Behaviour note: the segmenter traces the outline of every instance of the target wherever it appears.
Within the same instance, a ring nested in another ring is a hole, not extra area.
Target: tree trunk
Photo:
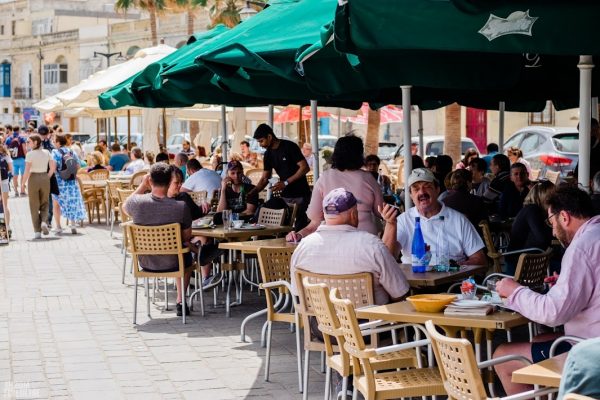
[[[190,141],[194,147],[194,150],[198,143],[196,143],[196,138],[200,131],[200,126],[199,121],[195,120],[191,120],[189,124],[190,134]]]
[[[194,11],[193,9],[189,9],[187,13],[187,35],[189,36],[193,35],[194,31]]]
[[[377,154],[378,150],[379,140],[380,118],[380,111],[369,108],[368,111],[368,121],[366,137],[365,146],[365,154],[368,155]]]
[[[445,108],[445,136],[444,153],[450,156],[453,161],[453,165],[459,161],[461,157],[461,106],[456,103],[450,105]]]
[[[152,5],[151,4],[148,8],[148,10],[150,15],[150,19],[151,37],[153,47],[158,45],[157,21],[156,8]]]
[[[301,148],[305,142],[309,142],[310,144],[310,128],[309,124],[305,123],[307,121],[302,121],[302,106],[299,106],[299,114],[300,116],[298,122],[298,143]]]

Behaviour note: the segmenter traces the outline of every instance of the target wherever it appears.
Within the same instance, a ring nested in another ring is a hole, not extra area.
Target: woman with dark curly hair
[[[361,169],[364,164],[364,148],[362,139],[352,134],[349,134],[339,139],[336,143],[332,157],[332,168],[323,172],[314,186],[310,203],[307,210],[307,215],[311,222],[307,227],[297,232],[290,232],[286,238],[290,241],[297,241],[316,231],[319,226],[324,219],[322,205],[324,196],[332,190],[338,188],[343,188],[353,193],[358,201],[359,223],[357,229],[375,234],[379,233],[380,227],[378,223],[380,216],[377,207],[383,204],[382,192],[376,180],[370,172]]]

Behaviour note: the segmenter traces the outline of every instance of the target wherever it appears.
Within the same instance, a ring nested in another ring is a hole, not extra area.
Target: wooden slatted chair
[[[199,191],[195,192],[188,192],[188,193],[194,202],[199,206],[200,206],[207,201],[207,191]]]
[[[355,313],[355,307],[351,300],[342,298],[338,289],[333,289],[330,294],[330,299],[337,313],[345,339],[344,348],[349,354],[351,358],[354,377],[354,390],[360,392],[366,400],[445,395],[446,393],[439,371],[435,368],[420,368],[389,372],[377,372],[372,363],[371,358],[397,351],[419,347],[430,344],[429,339],[418,340],[414,342],[401,344],[379,348],[367,348],[364,341]],[[352,398],[356,398],[356,391]]]
[[[267,330],[266,345],[267,345],[265,370],[264,377],[265,381],[269,380],[272,328],[272,322],[281,322],[289,324],[295,324],[298,377],[299,391],[302,391],[302,364],[300,342],[300,320],[297,311],[296,298],[291,295],[290,274],[290,262],[293,250],[289,248],[259,248],[257,254],[262,280],[260,287],[265,290],[265,297],[267,305]],[[294,305],[294,312],[289,313],[287,312],[277,311],[275,299],[281,296],[287,296],[291,297]]]
[[[342,296],[351,299],[353,303],[357,308],[375,304],[374,299],[372,276],[369,272],[354,274],[335,275],[319,274],[310,272],[300,268],[296,271],[295,282],[299,299],[299,311],[301,318],[304,331],[304,375],[303,379],[304,385],[304,399],[307,399],[307,392],[309,376],[309,361],[311,352],[325,352],[326,348],[324,343],[314,338],[310,331],[310,326],[309,319],[317,316],[307,296],[303,286],[306,278],[310,284],[324,283],[331,290],[336,287],[342,292]]]
[[[308,183],[311,187],[314,186],[314,173],[312,172],[310,172],[306,174],[306,178]]]
[[[332,369],[338,372],[343,378],[342,393],[344,398],[348,385],[348,379],[352,372],[349,355],[344,349],[345,340],[341,325],[329,297],[330,293],[329,289],[324,283],[310,284],[308,278],[304,278],[303,286],[307,301],[314,311],[318,323],[318,327],[323,336],[326,353],[326,365],[327,363],[325,390],[325,400],[329,398],[330,391],[329,387]],[[415,368],[419,366],[416,350],[402,350],[372,357],[370,361],[375,370],[385,370],[399,368]],[[396,329],[410,326],[419,330],[424,330],[420,325],[404,324],[390,327]],[[333,346],[331,338],[335,338],[337,345]]]
[[[246,171],[245,174],[251,181],[253,185],[257,185],[257,184],[260,180],[262,177],[264,171],[261,169],[257,168],[253,168]]]
[[[107,191],[109,203],[110,211],[110,215],[111,227],[110,234],[111,238],[113,237],[114,225],[117,219],[120,215],[120,198],[117,189],[125,189],[126,183],[118,181],[112,181],[108,180],[107,183]]]
[[[135,189],[142,183],[144,176],[148,174],[150,172],[147,170],[140,170],[132,175],[129,185],[131,189]]]
[[[444,388],[447,392],[450,399],[489,399],[485,390],[481,375],[479,370],[509,361],[520,361],[527,365],[532,363],[526,357],[511,355],[500,357],[482,362],[477,364],[472,345],[467,339],[448,338],[437,331],[431,320],[425,324],[431,340]],[[557,388],[549,388],[540,390],[532,390],[522,393],[517,396],[508,396],[503,399],[528,399],[556,392]]]
[[[529,178],[531,181],[536,181],[539,179],[541,172],[541,170],[539,169],[531,169],[530,173]]]
[[[93,223],[94,211],[96,212],[98,223],[100,223],[100,213],[99,209],[102,199],[98,197],[98,192],[97,188],[85,188],[82,181],[81,177],[77,176],[77,181],[88,216],[88,220],[90,224]]]
[[[121,219],[121,223],[120,225],[123,233],[122,242],[123,263],[122,272],[122,284],[124,284],[125,277],[126,267],[127,254],[131,252],[128,239],[127,230],[125,227],[131,220],[130,216],[124,212],[123,207],[125,201],[134,191],[130,189],[117,189],[117,194],[119,198],[119,203]]]
[[[286,209],[279,209],[279,210],[262,207],[259,212],[259,215],[257,221],[258,224],[269,226],[281,226],[284,220]]]
[[[148,279],[153,278],[173,278],[181,280],[182,294],[182,309],[183,313],[182,318],[184,325],[186,322],[186,312],[187,298],[184,288],[184,280],[185,274],[198,268],[195,262],[190,266],[186,268],[184,262],[184,254],[190,252],[189,248],[184,248],[182,244],[180,224],[178,223],[156,226],[142,226],[131,223],[125,225],[127,232],[132,258],[133,256],[133,272],[135,281],[134,288],[134,304],[133,323],[136,324],[137,316],[137,296],[138,278],[145,278],[145,285],[147,301],[147,313],[150,318],[150,307],[149,284]],[[172,272],[160,272],[148,271],[141,268],[139,262],[139,256],[160,256],[172,255],[177,256],[177,270]]]

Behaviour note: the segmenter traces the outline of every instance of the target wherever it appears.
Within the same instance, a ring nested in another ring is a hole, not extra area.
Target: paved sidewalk
[[[152,319],[148,319],[145,312],[145,297],[140,286],[138,298],[138,326],[132,326],[133,298],[133,279],[127,273],[126,284],[121,285],[120,231],[111,239],[106,225],[86,225],[76,236],[69,233],[34,241],[26,197],[11,198],[13,241],[0,249],[0,399],[24,398],[85,399],[218,399],[259,398],[298,399],[294,334],[281,324],[274,324],[270,383],[263,380],[264,349],[260,347],[260,330],[264,319],[258,319],[248,325],[248,343],[241,342],[239,331],[241,319],[262,307],[264,299],[246,291],[244,295],[245,304],[232,309],[232,318],[224,317],[224,307],[212,308],[212,294],[206,294],[207,314],[203,319],[200,315],[198,302],[186,326],[174,312],[175,289],[170,292],[170,311],[164,311],[162,299],[151,305]],[[318,356],[311,356],[310,398],[322,398],[324,377],[319,371]]]

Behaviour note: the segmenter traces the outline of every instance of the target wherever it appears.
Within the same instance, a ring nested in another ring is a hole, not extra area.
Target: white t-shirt
[[[134,160],[129,163],[124,171],[125,176],[126,175],[131,175],[139,171],[145,169],[146,165],[143,159],[138,159]]]
[[[202,191],[207,191],[207,196],[208,200],[212,199],[213,194],[214,190],[220,190],[221,186],[221,178],[217,172],[205,168],[201,168],[201,169],[190,176],[187,179],[183,184],[182,187],[188,190],[193,192]]]
[[[442,208],[440,212],[429,219],[419,214],[414,206],[397,218],[397,240],[402,251],[402,263],[411,264],[411,252],[415,223],[415,218],[419,215],[421,228],[425,242],[431,246],[432,253],[436,253],[438,246],[443,245],[438,242],[438,238],[443,238],[447,241],[449,258],[455,260],[459,263],[483,248],[484,244],[473,225],[470,222],[463,214],[449,207],[446,207],[442,202]],[[444,216],[443,221],[439,216]]]
[[[26,163],[31,163],[31,173],[46,173],[48,170],[48,166],[49,162],[52,158],[48,150],[41,148],[27,152],[25,159]]]

